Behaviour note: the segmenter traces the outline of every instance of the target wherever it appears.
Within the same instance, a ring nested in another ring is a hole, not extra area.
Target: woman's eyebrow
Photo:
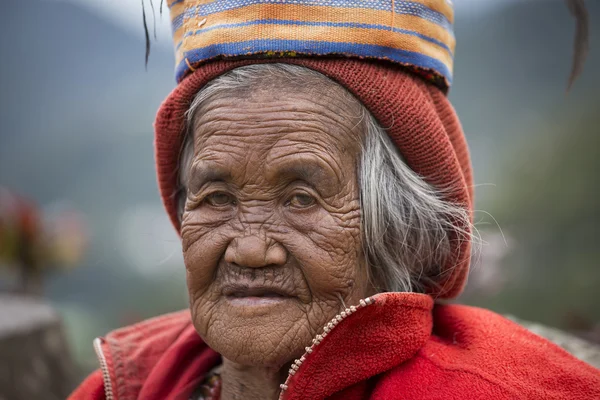
[[[233,178],[230,170],[218,164],[212,163],[208,163],[204,161],[201,161],[193,164],[190,170],[189,185],[189,189],[193,191],[198,190],[204,185],[209,182],[218,181],[229,181]]]
[[[329,165],[323,162],[318,161],[311,158],[303,158],[291,161],[278,163],[272,166],[268,166],[265,170],[267,180],[276,181],[283,178],[288,179],[300,179],[314,186],[326,186],[339,185],[340,181],[339,177]]]

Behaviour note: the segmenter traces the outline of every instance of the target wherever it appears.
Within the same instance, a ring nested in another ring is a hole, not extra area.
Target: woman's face
[[[362,131],[358,106],[341,94],[341,88],[329,88],[327,92],[296,88],[272,90],[259,89],[221,95],[209,101],[197,113],[194,143],[195,153],[190,172],[189,190],[181,231],[192,315],[195,328],[208,345],[228,359],[241,364],[279,367],[301,355],[314,336],[346,305],[353,305],[369,294],[361,247],[359,195],[356,174]]]

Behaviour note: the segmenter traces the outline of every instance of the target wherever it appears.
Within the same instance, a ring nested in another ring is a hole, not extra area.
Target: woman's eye
[[[315,200],[312,196],[305,194],[303,194],[299,193],[301,194],[296,194],[292,196],[289,202],[290,206],[297,208],[307,208],[315,204]]]
[[[234,201],[232,197],[228,194],[221,192],[216,192],[206,196],[205,200],[209,205],[217,207],[221,207],[229,205],[234,204]]]

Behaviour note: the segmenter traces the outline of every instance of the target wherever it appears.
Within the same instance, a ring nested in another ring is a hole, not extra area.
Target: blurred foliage
[[[44,213],[31,201],[4,188],[0,187],[0,269],[4,269],[19,275],[20,281],[17,290],[29,294],[41,294],[42,276],[52,270],[66,270],[79,266],[88,243],[85,225],[81,216],[73,210],[63,210],[57,213]]]
[[[503,312],[517,313],[520,317],[576,331],[593,329],[600,319],[599,295],[600,281],[600,180],[597,175],[600,170],[600,113],[592,100],[569,114],[560,110],[526,129],[528,134],[508,152],[503,163],[499,166],[496,193],[482,206],[495,217],[506,235],[511,238],[510,252],[502,260],[499,267],[503,274],[511,276],[500,293],[490,297],[480,294],[469,301]]]

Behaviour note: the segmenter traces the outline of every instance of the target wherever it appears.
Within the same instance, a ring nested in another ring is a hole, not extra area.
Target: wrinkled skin
[[[276,91],[271,87],[222,94],[209,101],[199,111],[195,120],[194,149],[186,204],[181,231],[192,315],[195,328],[208,345],[224,356],[224,368],[231,366],[223,375],[224,397],[252,398],[243,391],[261,380],[253,375],[260,368],[270,371],[274,386],[264,398],[276,396],[277,385],[285,377],[289,363],[304,353],[304,348],[345,305],[353,305],[370,294],[361,246],[359,196],[356,171],[362,133],[357,105],[334,84],[328,89],[293,87],[287,89],[284,82]],[[239,383],[235,397],[226,388],[227,379],[242,380],[245,372],[251,382]]]

